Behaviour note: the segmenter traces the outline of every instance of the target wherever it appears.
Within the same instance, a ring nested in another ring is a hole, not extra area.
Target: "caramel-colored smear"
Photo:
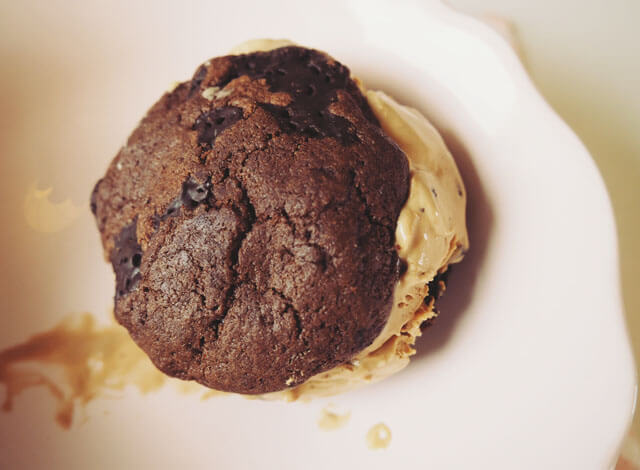
[[[30,228],[38,232],[45,233],[54,233],[62,231],[73,223],[82,213],[82,208],[73,204],[70,199],[57,203],[51,201],[50,198],[54,188],[48,188],[43,190],[37,189],[37,183],[33,183],[29,187],[26,194],[23,206],[25,219]]]
[[[330,404],[328,407],[324,408],[321,412],[320,418],[318,420],[318,425],[321,430],[326,431],[331,431],[339,429],[345,426],[350,418],[351,414],[352,413],[348,412],[341,414],[334,410]]]
[[[383,423],[379,423],[375,425],[367,432],[366,437],[367,446],[373,450],[381,449],[385,448],[389,446],[391,441],[391,432],[389,428]]]
[[[203,400],[219,393],[194,383],[182,382],[169,378],[156,369],[148,358],[131,339],[125,329],[118,325],[99,326],[91,314],[70,315],[51,330],[35,335],[23,343],[0,351],[0,383],[6,386],[6,397],[2,406],[5,411],[11,410],[15,397],[28,388],[43,387],[49,390],[57,402],[56,422],[66,430],[71,426],[75,405],[83,406],[111,391],[123,390],[126,386],[133,385],[143,394],[158,389],[169,380],[177,382],[179,391],[186,393],[203,393]],[[51,376],[53,372],[62,372],[61,378],[55,381]]]

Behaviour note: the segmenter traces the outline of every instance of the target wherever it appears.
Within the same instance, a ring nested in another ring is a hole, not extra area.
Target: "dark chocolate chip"
[[[116,277],[116,290],[115,297],[118,298],[123,296],[134,290],[140,279],[140,267],[142,260],[142,250],[137,240],[137,217],[133,222],[124,227],[116,239],[110,258]]]
[[[227,106],[225,107],[215,108],[200,115],[196,120],[193,129],[198,132],[198,142],[212,147],[218,135],[238,121],[243,117],[242,109],[234,106]]]
[[[211,184],[209,180],[202,183],[195,181],[191,178],[183,183],[181,197],[182,204],[186,207],[193,208],[197,207],[202,202],[206,200],[210,192]]]
[[[175,217],[179,215],[182,207],[193,209],[206,200],[210,194],[211,183],[209,178],[203,183],[199,183],[190,177],[182,184],[182,193],[171,202],[164,214],[153,216],[153,223],[154,229],[158,228],[160,223],[171,217]]]

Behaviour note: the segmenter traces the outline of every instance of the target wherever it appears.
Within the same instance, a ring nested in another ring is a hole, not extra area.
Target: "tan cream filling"
[[[466,192],[456,165],[442,138],[434,127],[417,110],[401,105],[381,91],[366,90],[360,81],[356,80],[383,129],[406,154],[411,172],[410,188],[408,198],[399,216],[396,231],[396,246],[399,257],[407,262],[407,270],[395,287],[393,305],[386,325],[371,345],[362,351],[351,361],[310,378],[302,384],[282,391],[264,395],[265,398],[306,399],[340,393],[363,384],[380,380],[404,368],[415,351],[413,347],[416,337],[421,335],[420,326],[423,321],[434,316],[433,302],[426,306],[423,301],[428,294],[428,284],[440,270],[446,269],[449,264],[460,261],[469,244],[465,220]],[[293,44],[290,40],[250,40],[231,50],[232,54],[266,51]]]

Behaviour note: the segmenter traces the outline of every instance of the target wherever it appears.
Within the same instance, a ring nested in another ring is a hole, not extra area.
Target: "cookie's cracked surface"
[[[156,103],[115,158],[91,198],[106,255],[113,263],[117,281],[115,315],[161,370],[176,377],[192,379],[219,390],[256,394],[284,389],[351,359],[377,337],[389,317],[395,286],[403,267],[393,246],[397,218],[408,194],[409,176],[406,156],[381,130],[366,101],[344,67],[321,52],[298,47],[286,47],[271,51],[212,59],[199,68],[191,81],[183,83]]]

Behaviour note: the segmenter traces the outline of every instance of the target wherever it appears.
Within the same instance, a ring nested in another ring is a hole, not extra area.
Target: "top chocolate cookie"
[[[115,316],[161,371],[173,376],[194,380],[218,390],[252,394],[282,390],[347,361],[371,343],[385,325],[391,309],[394,288],[404,268],[394,246],[396,221],[409,192],[408,160],[399,148],[385,135],[346,67],[319,51],[298,47],[285,47],[271,51],[213,59],[198,68],[192,79],[164,95],[148,112],[94,189],[91,202],[106,254],[116,273]]]

